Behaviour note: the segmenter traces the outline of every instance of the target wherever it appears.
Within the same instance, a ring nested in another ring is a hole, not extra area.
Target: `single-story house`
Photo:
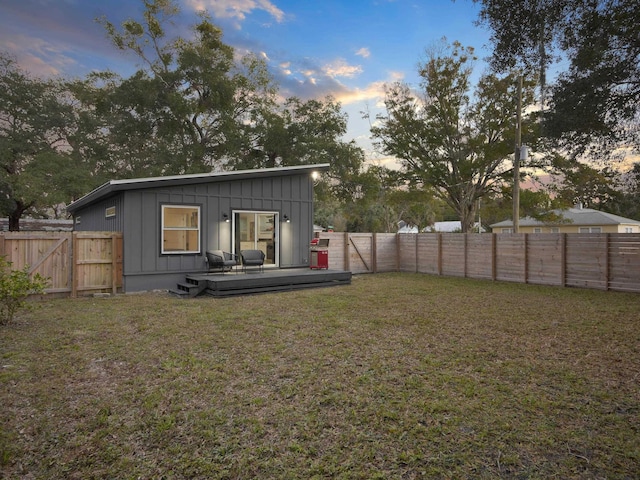
[[[309,246],[313,233],[313,173],[328,169],[329,163],[277,168],[119,180],[110,181],[69,205],[66,209],[73,215],[75,231],[117,231],[123,234],[123,291],[130,292],[173,288],[187,273],[207,272],[206,250],[222,250],[238,254],[242,250],[254,249],[264,251],[264,268],[309,267]]]
[[[443,221],[439,222],[436,222],[432,225],[425,228],[421,231],[430,233],[433,232],[445,233],[460,232],[462,231],[462,226],[460,221]],[[479,227],[481,229],[481,233],[484,233],[486,230],[477,222],[475,222],[472,231],[477,232]]]
[[[62,219],[35,219],[28,217],[20,218],[20,231],[24,232],[35,231],[47,231],[51,232],[68,231],[73,231],[73,224],[72,220]],[[0,231],[9,231],[9,218],[0,218]]]
[[[402,220],[401,220],[397,223],[398,227],[397,233],[418,233],[418,227],[412,224],[409,224]]]
[[[554,220],[544,221],[529,217],[519,218],[519,233],[640,233],[640,221],[635,220],[592,209],[577,207],[561,210],[552,210]],[[506,220],[491,225],[492,231],[498,233],[509,233],[513,231],[513,220]]]

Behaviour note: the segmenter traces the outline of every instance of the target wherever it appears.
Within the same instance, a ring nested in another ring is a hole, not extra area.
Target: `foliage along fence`
[[[60,294],[74,297],[99,292],[115,293],[122,288],[122,267],[123,249],[122,234],[115,232],[58,232],[54,233],[44,232],[0,232],[0,255],[5,256],[7,261],[12,262],[12,268],[17,270],[28,266],[30,274],[38,273],[49,280],[49,285],[45,292],[49,294]]]
[[[476,234],[442,233],[397,234],[346,233],[322,233],[318,237],[329,239],[329,268],[351,270],[354,274],[399,271],[535,284],[640,292],[640,234]]]

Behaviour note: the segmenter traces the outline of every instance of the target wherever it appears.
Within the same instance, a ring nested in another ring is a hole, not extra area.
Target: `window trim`
[[[112,218],[116,216],[116,207],[114,206],[110,206],[105,209],[105,218]]]
[[[161,204],[160,214],[161,218],[160,226],[161,230],[160,235],[160,251],[162,255],[196,255],[201,253],[202,249],[202,242],[201,238],[202,230],[202,209],[201,205],[185,204],[178,204],[168,203],[166,204]],[[164,246],[165,242],[165,231],[197,231],[197,250],[184,250],[180,251],[172,250],[165,250]],[[196,209],[198,216],[198,224],[196,228],[190,227],[178,228],[180,227],[169,227],[165,228],[165,208],[169,208]]]

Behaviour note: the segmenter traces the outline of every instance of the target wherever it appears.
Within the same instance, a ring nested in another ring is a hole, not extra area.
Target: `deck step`
[[[197,296],[206,290],[207,286],[207,281],[187,277],[185,282],[181,282],[177,284],[177,288],[169,290],[170,293],[178,296],[182,298],[192,298]]]

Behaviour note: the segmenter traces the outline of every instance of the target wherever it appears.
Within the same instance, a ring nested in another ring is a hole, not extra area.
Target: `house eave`
[[[197,184],[226,181],[294,175],[307,172],[310,174],[315,171],[325,171],[331,166],[328,162],[323,164],[305,165],[247,170],[231,171],[181,175],[116,180],[112,180],[95,189],[67,206],[67,211],[72,214],[76,211],[95,202],[113,195],[118,192],[136,189],[143,189],[178,186],[188,184]]]

